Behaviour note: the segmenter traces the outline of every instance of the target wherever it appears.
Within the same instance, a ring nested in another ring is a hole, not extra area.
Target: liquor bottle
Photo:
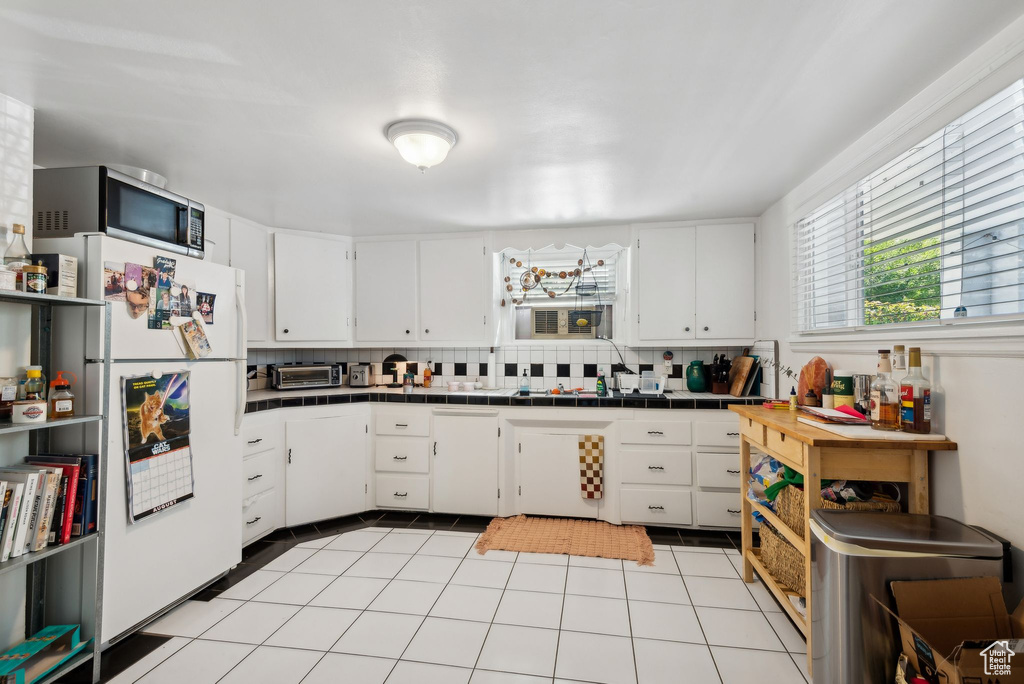
[[[900,384],[901,410],[901,425],[903,431],[912,433],[927,434],[931,432],[931,384],[924,375],[921,366],[921,352],[919,347],[911,347],[909,354],[909,372]]]
[[[877,372],[870,391],[870,411],[871,427],[876,430],[895,431],[900,430],[900,412],[899,388],[891,377],[892,370],[889,349],[878,350]]]
[[[900,385],[907,372],[907,357],[905,345],[894,345],[891,357],[892,369],[892,379],[898,385]]]

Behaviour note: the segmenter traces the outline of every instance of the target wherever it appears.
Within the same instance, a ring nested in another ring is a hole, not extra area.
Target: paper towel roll
[[[497,386],[496,382],[497,372],[496,356],[494,352],[490,352],[487,356],[487,376],[485,386],[488,388],[494,388]]]

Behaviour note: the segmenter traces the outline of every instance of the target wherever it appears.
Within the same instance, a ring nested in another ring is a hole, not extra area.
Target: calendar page
[[[193,497],[193,481],[192,458],[188,435],[127,451],[129,482],[129,519],[133,522]]]

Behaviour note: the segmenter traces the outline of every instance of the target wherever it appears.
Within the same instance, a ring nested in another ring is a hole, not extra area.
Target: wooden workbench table
[[[803,535],[791,529],[772,511],[748,498],[746,481],[741,487],[743,581],[752,583],[755,570],[807,639],[807,666],[810,673],[813,655],[811,639],[811,531],[809,525],[811,509],[819,507],[819,497],[809,493],[820,492],[822,479],[838,479],[884,481],[907,483],[909,492],[907,507],[910,513],[929,513],[928,451],[956,450],[956,443],[946,440],[925,440],[885,439],[883,431],[878,433],[883,439],[852,439],[797,421],[798,412],[743,405],[733,405],[728,408],[739,415],[741,472],[749,473],[751,447],[768,454],[804,476],[804,496]],[[752,546],[752,513],[755,509],[783,536],[804,554],[806,586],[799,590],[782,585],[769,574],[760,560],[760,549]],[[806,618],[798,612],[788,596],[802,595],[806,601]]]

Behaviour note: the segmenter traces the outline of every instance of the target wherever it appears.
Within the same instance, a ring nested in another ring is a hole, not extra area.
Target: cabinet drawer
[[[429,442],[428,438],[410,437],[381,436],[375,440],[375,471],[387,471],[417,473],[429,473]]]
[[[385,508],[398,508],[427,509],[429,505],[429,478],[425,476],[409,475],[389,475],[377,474],[376,479],[376,505]]]
[[[276,527],[277,499],[277,490],[271,489],[243,500],[243,510],[241,527],[243,544],[268,532]]]
[[[802,443],[795,438],[791,438],[779,431],[771,428],[767,428],[766,432],[765,447],[773,452],[799,466],[803,466],[803,452]]]
[[[242,431],[243,441],[243,456],[247,456],[258,453],[274,449],[276,445],[274,425],[265,424],[244,427]]]
[[[742,473],[739,463],[739,453],[719,453],[697,452],[697,485],[702,487],[741,489]]]
[[[740,492],[701,492],[695,492],[696,502],[697,525],[704,526],[740,528],[742,519]]]
[[[691,493],[687,490],[672,488],[645,489],[621,487],[620,494],[621,517],[623,522],[635,522],[659,525],[674,524],[687,525],[692,524]]]
[[[678,422],[633,420],[620,422],[620,443],[639,444],[658,444],[689,445],[691,441],[691,425],[689,421]]]
[[[622,483],[681,485],[689,485],[692,481],[692,459],[690,450],[676,449],[660,449],[656,450],[622,450],[620,454],[621,472]]]
[[[429,436],[429,428],[430,414],[425,411],[421,414],[405,413],[393,413],[383,412],[376,414],[375,433],[379,435],[386,435]]]
[[[738,420],[734,419],[724,422],[698,422],[696,426],[696,444],[702,446],[734,446],[738,447],[739,443],[740,430]]]
[[[245,458],[243,462],[243,474],[245,479],[243,485],[243,497],[247,498],[274,487],[276,483],[277,467],[277,452],[267,451]]]

